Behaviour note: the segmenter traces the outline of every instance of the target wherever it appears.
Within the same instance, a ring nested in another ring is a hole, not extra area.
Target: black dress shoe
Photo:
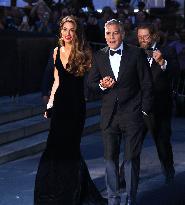
[[[169,172],[165,174],[165,184],[167,184],[168,185],[173,183],[174,181],[175,171],[173,167],[168,171]]]
[[[130,199],[132,198],[127,197],[126,200],[126,201],[125,205],[136,205],[136,200]]]
[[[167,184],[168,185],[173,183],[174,181],[175,174],[175,170],[173,166],[169,167],[171,168],[166,169],[165,173],[164,171],[165,179],[165,184]]]

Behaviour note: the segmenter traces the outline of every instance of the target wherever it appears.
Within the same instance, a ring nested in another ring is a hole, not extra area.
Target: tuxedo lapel
[[[117,81],[119,81],[124,72],[126,68],[126,64],[129,60],[131,53],[129,53],[129,50],[127,44],[124,44],[123,49],[123,51],[120,64],[119,70],[118,77]]]

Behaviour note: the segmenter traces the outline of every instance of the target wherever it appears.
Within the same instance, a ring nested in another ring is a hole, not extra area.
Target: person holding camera
[[[174,72],[178,70],[178,62],[174,50],[166,46],[160,46],[159,41],[159,37],[152,24],[144,24],[137,27],[137,35],[139,46],[145,50],[152,74],[154,87],[154,103],[153,112],[150,116],[144,113],[144,117],[146,125],[146,134],[149,129],[155,142],[159,158],[161,165],[165,178],[165,183],[169,184],[168,183],[172,182],[175,174],[172,146],[170,141],[171,139],[171,128],[172,106],[172,79]]]
[[[36,22],[36,30],[41,33],[45,33],[48,34],[52,33],[52,27],[50,21],[50,16],[49,12],[44,12],[40,19],[38,19],[40,20]]]
[[[31,31],[31,28],[29,24],[29,20],[27,15],[25,15],[22,17],[22,21],[18,28],[19,31],[23,31],[27,32]]]

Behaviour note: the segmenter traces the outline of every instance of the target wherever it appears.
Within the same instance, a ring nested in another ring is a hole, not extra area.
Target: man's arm
[[[143,50],[141,48],[138,55],[138,61],[137,68],[140,84],[142,95],[142,111],[147,115],[152,112],[153,98],[153,86],[151,70],[148,63],[146,56]]]
[[[93,57],[92,66],[89,72],[87,80],[87,84],[90,90],[96,92],[103,92],[103,91],[100,87],[100,85],[99,87],[101,77],[100,73],[98,69],[97,62],[95,54]]]

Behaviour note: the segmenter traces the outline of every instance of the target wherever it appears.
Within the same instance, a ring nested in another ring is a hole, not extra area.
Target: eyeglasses
[[[143,40],[141,39],[145,40],[147,40],[152,37],[149,35],[144,35],[142,36],[138,36],[138,39]]]

